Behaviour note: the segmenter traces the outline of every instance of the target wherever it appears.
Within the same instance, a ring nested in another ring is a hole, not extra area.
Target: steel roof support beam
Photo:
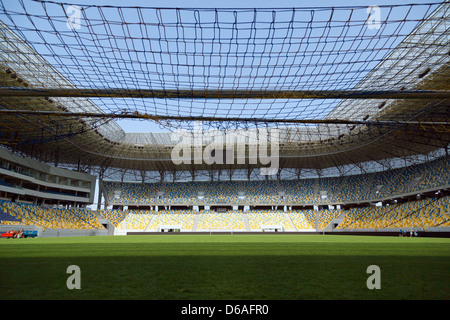
[[[450,92],[446,91],[418,90],[376,90],[372,91],[354,90],[309,90],[287,91],[261,90],[163,90],[141,89],[100,89],[78,88],[26,88],[20,87],[10,88],[0,88],[0,96],[5,97],[9,96],[32,97],[85,97],[132,98],[189,99],[446,99],[450,98]]]

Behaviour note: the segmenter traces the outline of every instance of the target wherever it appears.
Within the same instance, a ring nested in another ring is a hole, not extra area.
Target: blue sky
[[[286,42],[253,44],[245,41],[247,32],[251,37],[251,25],[245,23],[252,13],[241,13],[239,19],[244,22],[238,38],[232,26],[233,12],[224,14],[220,17],[228,28],[222,28],[222,42],[219,49],[211,39],[217,37],[213,27],[199,28],[193,19],[201,18],[199,13],[189,12],[180,17],[190,24],[190,28],[170,27],[170,23],[177,23],[173,12],[165,11],[159,16],[151,11],[141,11],[144,16],[138,17],[133,9],[123,11],[103,9],[104,17],[100,17],[95,9],[87,11],[88,18],[93,19],[87,28],[84,23],[77,38],[67,31],[58,6],[50,4],[44,7],[50,16],[55,15],[54,21],[36,17],[29,19],[22,15],[12,15],[12,20],[0,13],[0,18],[10,26],[16,24],[23,32],[23,36],[32,43],[36,50],[63,74],[77,85],[84,85],[96,87],[176,88],[186,86],[190,88],[250,88],[259,89],[278,88],[295,90],[304,88],[337,89],[350,89],[387,54],[388,50],[400,42],[402,38],[380,39],[374,44],[368,44],[371,35],[378,35],[376,30],[365,30],[360,42],[351,41],[360,37],[351,32],[360,32],[361,28],[349,29],[344,25],[350,11],[342,11],[343,22],[332,27],[324,25],[331,13],[318,11],[313,21],[319,21],[317,30],[307,30],[308,11],[304,14],[305,24],[298,24],[299,30],[309,37],[312,44],[302,45],[300,51],[306,52],[303,57],[295,54],[294,46]],[[225,101],[186,101],[170,100],[163,102],[139,99],[91,99],[107,112],[116,112],[123,109],[136,110],[150,114],[213,115],[228,117],[247,117],[323,119],[339,101],[270,101],[236,101],[233,105]],[[353,6],[362,7],[376,5],[427,3],[431,1],[367,1],[363,0],[331,1],[267,1],[263,0],[253,1],[176,1],[172,0],[156,1],[110,1],[74,0],[61,2],[83,5],[97,5],[136,6],[166,8],[270,8]],[[287,23],[290,13],[279,13],[277,17],[281,31],[271,30],[270,20],[271,11],[259,15],[260,20],[267,16],[267,24],[261,23],[261,39],[266,34],[276,39],[284,36],[294,38]],[[168,131],[148,121],[120,120],[119,124],[128,132]],[[159,18],[163,18],[168,27],[155,26],[143,31],[138,24],[131,25],[126,31],[123,24],[110,23],[107,27],[101,22],[102,18],[138,22],[141,18],[147,23],[157,23]],[[395,33],[394,28],[399,28],[401,34],[406,34],[413,28],[414,22],[407,25],[392,23],[380,35]],[[153,43],[152,52],[167,52],[149,55],[148,44],[138,37],[158,37],[157,31],[164,38]],[[43,14],[42,5],[24,0],[28,13]],[[3,4],[7,11],[24,11],[18,2],[5,0]],[[213,15],[202,13],[202,22],[211,23]],[[362,9],[354,13],[362,16],[354,19],[361,21],[365,20],[366,11]],[[344,33],[348,34],[348,41],[332,42]],[[103,29],[119,37],[101,37]],[[91,31],[100,35],[87,40]],[[396,11],[391,14],[402,19],[402,13]],[[381,15],[388,14],[389,9],[381,9]],[[176,37],[186,41],[166,41]],[[272,50],[278,52],[285,50],[283,54],[270,54]],[[236,52],[246,51],[243,59]],[[302,70],[300,76],[294,66]],[[326,36],[315,42],[326,31]],[[371,52],[363,48],[376,48]],[[42,29],[42,33],[36,32],[35,28]],[[331,39],[329,44],[321,39]],[[336,21],[341,18],[336,14]]]

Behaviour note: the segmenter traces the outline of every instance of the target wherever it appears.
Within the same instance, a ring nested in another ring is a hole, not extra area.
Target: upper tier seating
[[[395,196],[448,186],[450,182],[450,159],[445,157],[428,163],[386,171],[359,175],[316,179],[252,181],[234,181],[159,183],[132,183],[104,182],[107,198],[109,204],[135,205],[199,205],[222,204],[247,205],[263,204],[267,205],[288,204],[302,205],[333,204],[357,202],[389,198]]]

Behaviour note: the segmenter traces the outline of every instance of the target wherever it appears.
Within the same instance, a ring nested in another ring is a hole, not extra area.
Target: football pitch
[[[0,239],[0,299],[121,299],[170,300],[241,300],[366,299],[450,299],[450,239],[440,238],[415,238],[332,235],[284,235],[280,234],[250,235],[160,235],[9,239]],[[76,266],[78,271],[71,271],[70,266]],[[79,288],[69,288],[76,283]]]

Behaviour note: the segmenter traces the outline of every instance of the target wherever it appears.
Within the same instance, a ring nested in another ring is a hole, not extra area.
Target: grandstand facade
[[[407,228],[422,231],[450,231],[450,144],[449,32],[450,4],[446,2],[379,6],[384,18],[375,27],[369,23],[366,7],[243,9],[215,8],[192,9],[58,4],[51,1],[25,1],[18,4],[2,3],[0,9],[0,209],[3,229],[32,227],[50,235],[55,230],[90,230],[100,234],[126,234],[134,232],[291,232],[396,231]],[[149,123],[149,132],[128,132],[119,124],[124,120]],[[66,12],[80,10],[79,25]],[[174,160],[174,151],[182,159]],[[158,126],[163,132],[151,131]]]

